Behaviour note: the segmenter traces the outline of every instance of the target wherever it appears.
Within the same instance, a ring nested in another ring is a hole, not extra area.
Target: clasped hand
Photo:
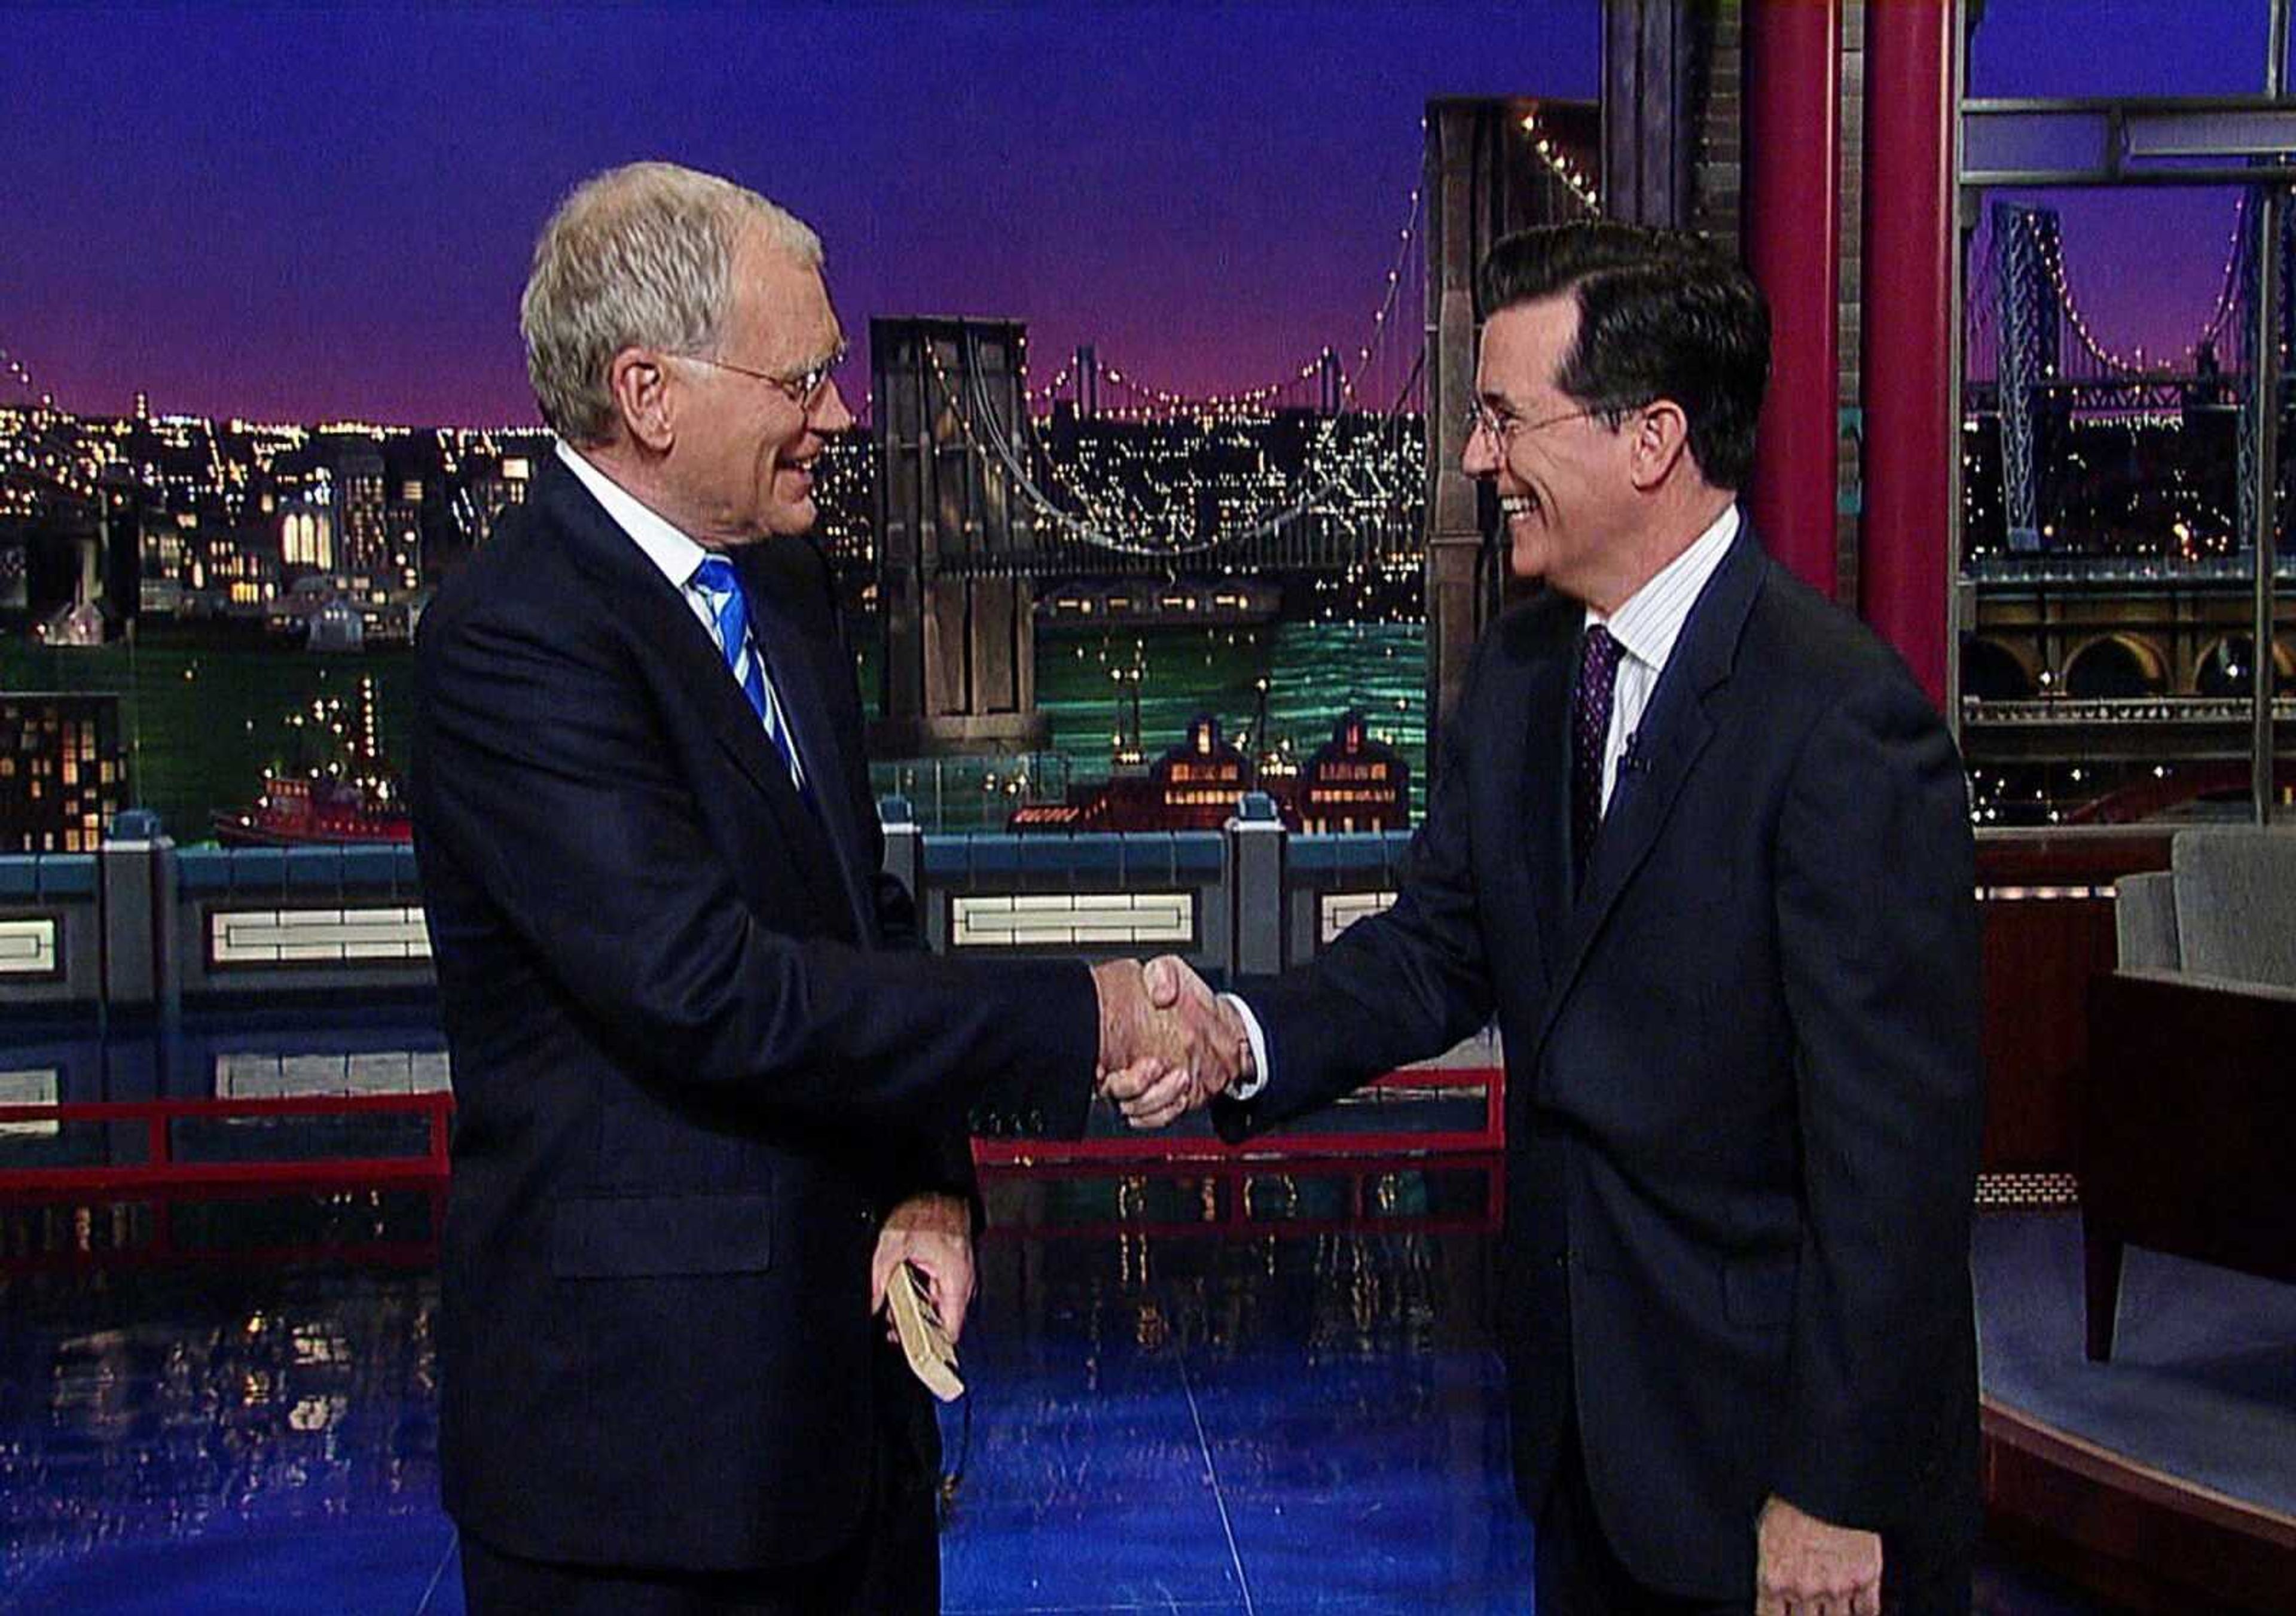
[[[1247,1072],[1250,1064],[1249,1041],[1239,1018],[1184,961],[1167,955],[1143,964],[1128,960],[1105,962],[1093,967],[1100,1009],[1099,1091],[1116,1103],[1134,1128],[1162,1128],[1187,1112],[1201,1107]]]

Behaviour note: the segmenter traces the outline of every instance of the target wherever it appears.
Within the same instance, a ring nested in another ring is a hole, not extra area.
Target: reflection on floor
[[[944,1544],[950,1612],[1528,1612],[1529,1534],[1509,1498],[1496,1369],[1488,1349],[1488,1239],[1472,1229],[1429,1234],[1420,1222],[1477,1198],[1471,1175],[1398,1175],[1365,1188],[1363,1216],[1350,1218],[1331,1179],[1093,1179],[1003,1187],[964,1366],[975,1386],[969,1442],[952,1416],[948,1458],[964,1468]],[[420,1192],[181,1204],[164,1211],[165,1260],[141,1260],[164,1214],[149,1204],[89,1210],[0,1208],[0,1608],[33,1612],[447,1612],[462,1609],[451,1527],[436,1507],[431,1198]],[[1981,1611],[2072,1616],[2094,1608],[1995,1564],[1980,1583]],[[1173,1226],[1193,1218],[1201,1234],[1145,1236],[1111,1232],[1112,1220]],[[1284,1211],[1308,1218],[1325,1233],[1284,1233]],[[1220,1231],[1240,1193],[1251,1224]],[[119,1254],[96,1267],[71,1256],[89,1249]]]

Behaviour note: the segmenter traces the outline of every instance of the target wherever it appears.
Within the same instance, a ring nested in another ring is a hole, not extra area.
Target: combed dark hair
[[[1761,291],[1743,268],[1693,234],[1605,221],[1591,221],[1528,229],[1496,242],[1480,267],[1480,289],[1485,320],[1511,306],[1573,292],[1580,313],[1578,332],[1554,381],[1565,396],[1612,421],[1662,398],[1678,403],[1686,416],[1688,448],[1706,480],[1717,488],[1740,488],[1752,470],[1757,422],[1769,371],[1769,314]]]

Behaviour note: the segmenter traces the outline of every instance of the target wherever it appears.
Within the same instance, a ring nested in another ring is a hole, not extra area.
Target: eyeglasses
[[[1512,415],[1503,416],[1494,412],[1480,398],[1470,401],[1465,426],[1470,439],[1478,431],[1487,432],[1504,446],[1518,435],[1537,431],[1573,420],[1587,418],[1601,413],[1594,408],[1583,408],[1529,422]]]
[[[842,343],[827,357],[797,374],[784,374],[751,368],[706,356],[693,354],[676,356],[766,381],[780,390],[802,410],[809,413],[820,403],[835,372],[847,359],[849,349]]]

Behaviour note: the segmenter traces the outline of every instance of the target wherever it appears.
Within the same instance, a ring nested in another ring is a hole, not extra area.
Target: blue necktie
[[[751,644],[746,595],[733,564],[719,556],[707,558],[694,572],[693,582],[708,595],[718,631],[722,655],[777,751],[801,795],[807,793],[805,778],[790,738],[782,723],[777,703],[769,696],[763,676],[762,659]]]

